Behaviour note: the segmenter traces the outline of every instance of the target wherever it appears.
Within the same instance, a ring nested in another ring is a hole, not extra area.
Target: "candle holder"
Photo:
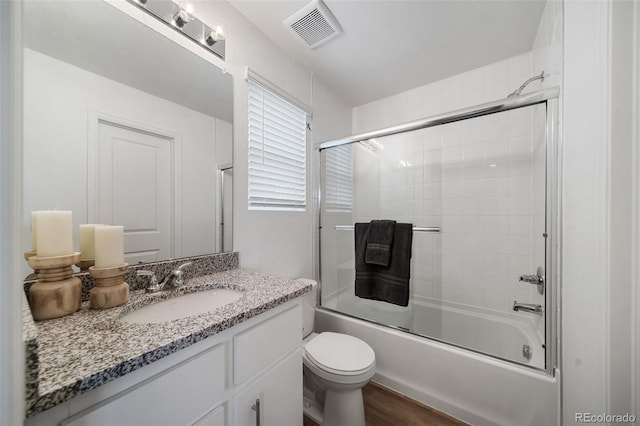
[[[76,263],[75,264],[79,269],[80,267],[81,272],[86,272],[90,269],[89,268],[94,266],[96,260],[92,259],[82,259]]]
[[[26,251],[28,252],[24,252],[24,259],[28,262],[30,257],[38,256],[36,251]],[[28,275],[25,279],[26,280],[32,280],[37,279],[38,270],[34,270],[34,272]]]
[[[43,320],[61,317],[75,312],[80,309],[81,301],[81,280],[73,275],[72,265],[80,260],[80,253],[76,252],[68,255],[48,257],[29,256],[28,261],[29,265],[37,272],[38,281],[30,287],[28,299],[34,320]]]
[[[93,266],[89,268],[89,273],[95,281],[95,285],[90,291],[90,307],[93,309],[105,309],[121,305],[125,303],[129,300],[129,284],[123,281],[123,275],[128,269],[129,264],[125,263],[121,265],[107,268],[97,268]]]

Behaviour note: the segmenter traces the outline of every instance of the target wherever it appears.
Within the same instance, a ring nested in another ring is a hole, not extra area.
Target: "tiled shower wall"
[[[518,282],[518,275],[534,273],[537,265],[544,261],[544,243],[541,237],[543,221],[538,220],[544,212],[544,175],[533,171],[538,169],[544,170],[544,135],[535,123],[544,123],[544,107],[532,107],[379,139],[384,148],[374,152],[359,145],[354,146],[354,202],[353,221],[366,221],[376,218],[389,218],[427,227],[442,226],[442,235],[414,233],[412,273],[413,296],[437,301],[459,303],[510,312],[514,300],[527,303],[544,303],[533,286]],[[354,112],[354,134],[455,109],[503,98],[534,73],[529,53],[424,86],[356,108]]]

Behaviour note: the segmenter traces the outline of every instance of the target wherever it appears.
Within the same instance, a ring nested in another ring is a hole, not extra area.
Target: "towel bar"
[[[413,231],[416,232],[441,233],[441,228],[439,227],[413,227]],[[354,226],[352,225],[335,225],[334,228],[336,230],[354,230]]]

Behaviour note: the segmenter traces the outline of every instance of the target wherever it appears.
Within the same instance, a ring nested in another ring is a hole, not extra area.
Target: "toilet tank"
[[[302,306],[303,322],[303,338],[307,336],[313,332],[315,310],[317,301],[317,295],[318,283],[312,279],[301,278],[296,281],[300,281],[312,284],[312,291],[302,296],[303,300]]]

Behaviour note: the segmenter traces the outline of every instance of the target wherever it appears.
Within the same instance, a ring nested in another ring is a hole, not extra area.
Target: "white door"
[[[125,261],[132,264],[169,258],[173,257],[172,228],[173,170],[171,156],[173,139],[130,127],[120,126],[116,124],[101,120],[98,125],[97,174],[97,223],[124,225]]]

